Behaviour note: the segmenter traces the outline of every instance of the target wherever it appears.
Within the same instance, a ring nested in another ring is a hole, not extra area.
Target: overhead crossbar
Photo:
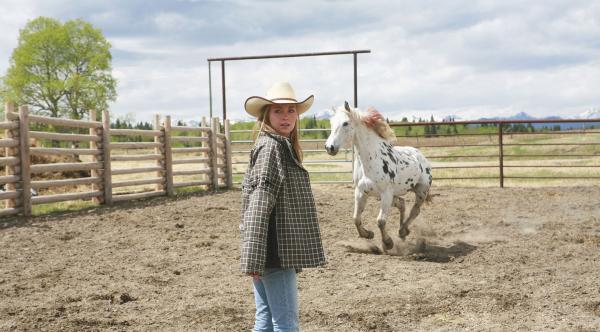
[[[370,53],[370,50],[352,50],[348,51],[319,52],[309,53],[280,54],[274,55],[263,55],[249,56],[233,57],[207,58],[209,74],[209,91],[210,113],[211,119],[213,115],[212,104],[212,87],[211,62],[221,62],[221,73],[222,75],[221,80],[222,92],[223,120],[226,119],[226,97],[225,62],[228,61],[254,60],[280,58],[303,57],[320,56],[343,55],[352,54],[354,63],[354,107],[358,107],[357,94],[357,55],[361,53]]]

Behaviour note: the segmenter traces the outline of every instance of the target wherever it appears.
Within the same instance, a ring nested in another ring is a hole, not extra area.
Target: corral
[[[353,195],[350,185],[315,185],[314,189],[328,263],[325,268],[305,270],[299,274],[302,331],[492,330],[497,331],[535,330],[592,331],[600,330],[600,203],[600,186],[533,188],[488,188],[434,187],[435,201],[424,208],[405,244],[396,239],[396,247],[402,249],[423,239],[419,248],[398,256],[357,253],[347,250],[367,244],[359,241],[351,217]],[[243,331],[252,327],[254,308],[250,279],[238,273],[239,243],[240,191],[233,190],[212,195],[191,195],[175,198],[157,197],[149,200],[104,206],[73,213],[42,216],[26,221],[19,219],[0,221],[0,331],[22,330]],[[376,229],[375,219],[377,204],[372,199],[364,215],[367,228]],[[398,211],[394,211],[387,226],[392,234],[397,232]]]

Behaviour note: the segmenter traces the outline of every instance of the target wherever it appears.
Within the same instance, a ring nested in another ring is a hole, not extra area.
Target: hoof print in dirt
[[[184,228],[184,224],[177,223],[176,225],[175,223],[175,228],[181,229]]]
[[[196,244],[195,247],[198,248],[206,247],[210,247],[214,244],[213,243],[212,241],[203,241],[201,242]]]
[[[68,231],[58,237],[59,240],[64,241],[69,241],[75,238],[80,235],[78,232],[74,232]]]
[[[113,294],[112,295],[110,301],[111,304],[119,304],[121,305],[126,303],[129,302],[137,300],[137,299],[131,296],[127,293],[123,293],[119,294],[120,293],[115,293]]]
[[[208,207],[204,210],[206,211],[213,210],[217,210],[226,211],[230,209],[228,207],[220,206],[210,206],[212,207]]]

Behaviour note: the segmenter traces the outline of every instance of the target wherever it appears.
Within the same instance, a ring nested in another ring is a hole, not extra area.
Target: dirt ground
[[[351,218],[353,199],[352,188],[345,185],[314,186],[328,266],[306,270],[299,274],[301,327],[303,331],[547,331],[600,331],[600,186],[563,188],[458,188],[436,187],[433,203],[424,207],[405,243],[396,238],[395,255],[356,253],[356,248],[379,245],[378,231],[373,241],[359,240]],[[78,212],[39,217],[29,220],[0,220],[0,331],[249,331],[253,323],[254,305],[250,278],[238,273],[240,191],[213,194],[196,194],[169,199],[159,198]],[[376,231],[377,200],[372,198],[364,215],[367,228]],[[390,233],[397,234],[399,212],[394,210],[387,226]]]

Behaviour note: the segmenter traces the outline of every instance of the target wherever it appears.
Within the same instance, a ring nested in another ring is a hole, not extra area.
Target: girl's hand
[[[258,281],[260,278],[260,277],[259,273],[255,272],[250,272],[246,273],[247,275],[252,276],[254,281]]]

